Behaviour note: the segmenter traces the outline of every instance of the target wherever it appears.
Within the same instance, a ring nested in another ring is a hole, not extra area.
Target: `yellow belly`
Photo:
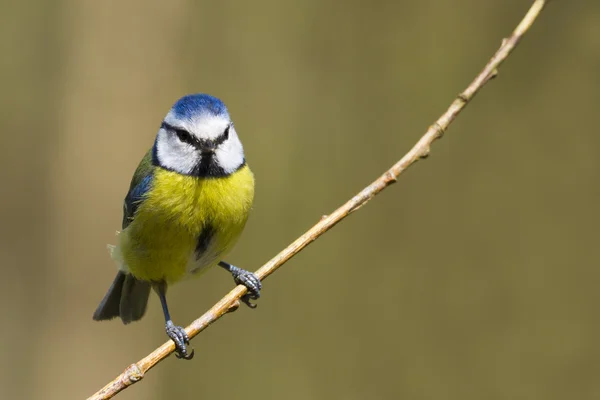
[[[142,280],[175,282],[194,272],[204,270],[217,264],[236,242],[244,227],[252,204],[254,193],[254,178],[249,168],[245,166],[228,177],[212,179],[196,178],[161,169],[155,172],[151,190],[136,212],[133,222],[119,235],[118,257],[123,269]],[[212,230],[201,254],[197,257],[198,240],[207,228]]]

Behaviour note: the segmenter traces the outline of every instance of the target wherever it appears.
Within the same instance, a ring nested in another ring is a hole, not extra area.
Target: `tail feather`
[[[103,320],[109,320],[119,316],[124,324],[141,319],[145,312],[151,287],[150,283],[136,279],[132,275],[119,271],[111,286],[93,315],[93,319],[98,321]]]
[[[149,282],[139,280],[128,274],[125,279],[120,301],[120,316],[124,324],[141,319],[145,313],[150,292],[151,286]]]

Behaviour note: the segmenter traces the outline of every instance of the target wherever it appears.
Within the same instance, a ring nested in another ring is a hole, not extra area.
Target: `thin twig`
[[[319,222],[254,273],[263,280],[296,254],[351,213],[357,210],[385,188],[396,181],[397,177],[416,161],[429,155],[431,144],[442,136],[448,127],[474,96],[488,81],[497,75],[497,69],[514,49],[522,37],[532,25],[549,0],[535,0],[527,14],[509,37],[503,40],[500,47],[484,68],[464,91],[457,96],[448,109],[427,131],[406,155],[381,176],[368,186],[331,214],[322,218]],[[141,380],[147,371],[173,352],[175,347],[173,341],[168,341],[140,361],[131,365],[120,375],[87,400],[107,399],[111,398],[124,389]],[[191,339],[228,312],[237,309],[240,299],[247,291],[245,287],[240,285],[233,289],[207,312],[185,329]]]

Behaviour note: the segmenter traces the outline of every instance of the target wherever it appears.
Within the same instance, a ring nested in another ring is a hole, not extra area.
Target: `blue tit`
[[[197,276],[216,265],[229,271],[237,284],[244,284],[248,289],[248,295],[242,300],[252,306],[249,300],[260,297],[261,281],[253,274],[223,261],[223,257],[231,250],[245,226],[254,196],[254,177],[246,162],[242,146],[225,105],[220,99],[204,94],[195,94],[183,97],[176,102],[163,120],[152,147],[141,161],[133,176],[128,193],[125,198],[122,226],[117,245],[111,247],[111,255],[118,265],[117,275],[93,316],[93,320],[108,320],[119,316],[124,324],[141,319],[145,312],[151,288],[159,295],[165,319],[167,335],[174,341],[178,357],[188,359],[194,355],[186,349],[189,339],[184,329],[172,322],[166,300],[166,287],[189,276]]]

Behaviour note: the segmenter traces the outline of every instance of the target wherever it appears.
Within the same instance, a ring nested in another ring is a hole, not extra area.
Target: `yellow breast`
[[[141,280],[174,282],[181,279],[193,269],[204,270],[216,264],[234,245],[245,225],[254,195],[254,178],[249,168],[245,166],[228,177],[207,179],[186,176],[159,168],[155,172],[151,189],[139,207],[132,222],[119,236],[119,253],[123,264],[123,268]]]

